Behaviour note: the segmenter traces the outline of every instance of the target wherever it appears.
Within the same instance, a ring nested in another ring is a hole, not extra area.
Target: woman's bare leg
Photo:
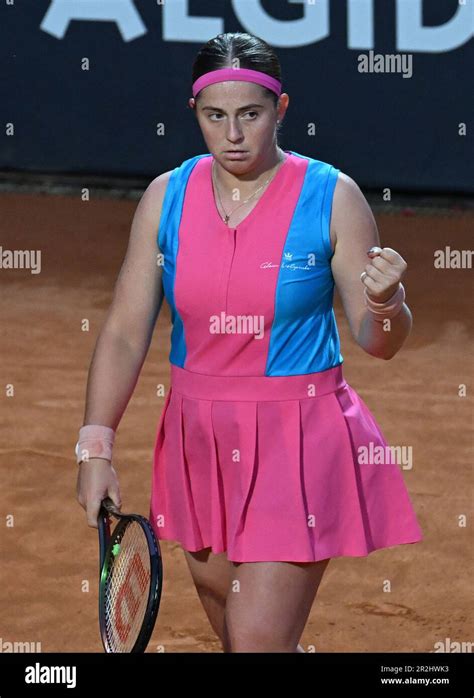
[[[278,562],[235,563],[233,582],[228,594],[225,606],[224,624],[225,646],[232,652],[293,652],[304,651],[298,643],[301,636],[323,575],[330,559],[312,563]]]
[[[236,577],[235,570],[239,566],[227,559],[226,553],[214,554],[209,547],[196,552],[183,551],[198,594],[211,626],[221,642],[224,652],[230,651],[227,641],[224,627],[226,602],[232,582]],[[296,651],[305,653],[303,647],[298,643]],[[255,564],[253,563],[237,563],[241,564]]]
[[[196,552],[191,552],[184,550],[185,557],[193,579],[199,597],[213,629],[221,641],[224,651],[226,650],[224,640],[224,613],[227,596],[233,574],[233,563],[227,559],[226,553],[214,554],[209,547]]]

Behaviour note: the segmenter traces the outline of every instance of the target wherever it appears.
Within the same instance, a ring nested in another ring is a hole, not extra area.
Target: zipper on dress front
[[[230,229],[232,233],[232,245],[233,243],[232,254],[230,264],[228,272],[226,289],[225,300],[225,314],[227,314],[228,302],[228,294],[232,265],[235,253],[236,243],[236,236],[237,228],[233,228],[235,229]]]

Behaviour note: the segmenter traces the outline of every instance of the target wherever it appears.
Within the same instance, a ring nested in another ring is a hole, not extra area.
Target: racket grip
[[[117,507],[113,501],[110,497],[107,497],[102,500],[101,505],[105,508],[107,512],[116,513],[120,513],[119,509]]]

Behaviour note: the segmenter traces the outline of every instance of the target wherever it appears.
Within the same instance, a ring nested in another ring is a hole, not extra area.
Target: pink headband
[[[211,84],[224,81],[244,81],[258,83],[271,90],[279,96],[281,93],[281,82],[274,78],[262,72],[251,69],[231,68],[222,68],[206,73],[195,81],[192,87],[194,98],[200,90]]]

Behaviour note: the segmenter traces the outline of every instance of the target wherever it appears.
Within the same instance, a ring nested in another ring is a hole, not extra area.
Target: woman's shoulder
[[[293,156],[304,160],[308,160],[312,168],[319,173],[324,173],[333,177],[336,181],[340,195],[346,197],[360,190],[356,182],[346,173],[341,170],[335,163],[319,159],[312,155],[298,153],[294,151],[289,151]]]
[[[168,183],[171,177],[177,178],[185,176],[189,174],[200,159],[212,156],[208,153],[203,153],[187,158],[171,170],[166,171],[158,176],[148,185],[156,190],[166,189]]]
[[[335,183],[338,179],[338,175],[342,173],[336,164],[319,158],[312,154],[303,154],[293,151],[287,151],[291,154],[293,162],[299,167],[304,174],[308,176],[308,181],[313,182],[320,188],[322,182],[330,182]]]
[[[332,167],[337,167],[329,162],[318,158],[317,155],[309,154],[304,154],[291,150],[285,152],[287,152],[296,160],[308,161],[313,164],[317,164],[321,166]]]
[[[150,182],[148,186],[155,188],[159,188],[166,185],[172,175],[178,171],[185,169],[189,166],[194,164],[200,159],[204,157],[209,157],[210,155],[208,152],[203,154],[199,154],[185,159],[173,168],[162,173],[158,175]]]
[[[161,208],[165,194],[170,178],[173,173],[173,170],[168,170],[158,175],[149,183],[144,192],[142,198],[145,203],[152,207]]]

